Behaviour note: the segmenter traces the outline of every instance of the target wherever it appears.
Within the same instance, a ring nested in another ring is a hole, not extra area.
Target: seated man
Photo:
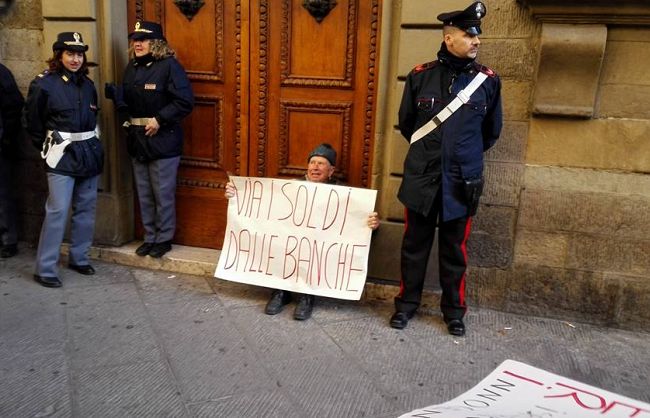
[[[331,184],[336,184],[336,180],[332,178],[335,168],[337,154],[330,144],[324,143],[316,147],[308,156],[308,166],[305,178],[306,181]],[[292,299],[292,293],[284,290],[275,289],[265,309],[266,314],[273,315],[280,313],[286,304],[290,303]],[[297,294],[298,302],[294,312],[294,319],[299,320],[305,320],[309,318],[312,312],[315,298],[313,295],[303,294]],[[379,225],[378,214],[375,211],[368,216],[367,224],[374,231]],[[226,198],[231,198],[235,196],[235,189],[233,183],[227,183],[225,194]]]

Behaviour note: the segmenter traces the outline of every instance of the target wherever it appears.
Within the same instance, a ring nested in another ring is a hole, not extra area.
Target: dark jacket
[[[21,132],[21,113],[23,108],[24,102],[23,96],[19,90],[12,74],[6,66],[0,64],[0,153],[6,155],[15,150],[17,147]]]
[[[183,146],[183,133],[180,122],[193,110],[194,100],[190,82],[183,68],[174,57],[168,57],[158,60],[154,60],[148,56],[131,60],[126,68],[123,81],[124,100],[128,116],[134,118],[146,118],[155,117],[161,126],[156,135],[147,139],[145,143],[148,147],[144,152],[150,154],[144,159],[155,159],[175,157],[181,155]],[[141,157],[133,147],[133,135],[138,134],[142,136],[144,132],[142,128],[132,127],[129,133],[129,151],[132,156],[137,158]]]
[[[468,216],[468,207],[463,188],[464,180],[481,178],[483,170],[483,153],[493,145],[499,137],[502,126],[501,84],[497,75],[490,69],[472,61],[459,72],[444,62],[438,60],[415,67],[407,77],[399,113],[399,129],[408,142],[412,134],[444,108],[464,88],[469,84],[479,71],[489,76],[464,105],[432,132],[410,146],[404,164],[404,176],[397,196],[406,207],[427,216],[432,208],[436,196],[441,186],[442,221]]]
[[[74,133],[94,131],[96,127],[96,118],[98,110],[97,94],[93,82],[86,75],[74,73],[64,70],[60,72],[51,72],[45,71],[37,76],[30,85],[23,115],[23,125],[36,147],[41,149],[48,130]],[[97,136],[84,141],[74,141],[67,147],[63,157],[54,169],[46,165],[46,171],[76,177],[88,177],[100,174],[103,168],[104,154],[102,145]]]

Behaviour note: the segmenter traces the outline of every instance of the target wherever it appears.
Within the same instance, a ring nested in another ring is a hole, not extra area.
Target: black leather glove
[[[123,91],[122,86],[117,86],[113,83],[105,83],[105,87],[104,92],[105,98],[113,101],[118,106],[124,104]]]

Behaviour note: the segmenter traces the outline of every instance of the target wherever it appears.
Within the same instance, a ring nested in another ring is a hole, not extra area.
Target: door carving
[[[226,220],[226,201],[222,194],[229,174],[254,176],[295,178],[305,173],[307,153],[321,142],[330,142],[338,152],[336,177],[352,186],[366,187],[370,185],[380,15],[381,0],[338,0],[320,22],[303,5],[305,0],[228,0],[182,1],[184,7],[179,7],[179,0],[128,0],[129,28],[139,19],[161,22],[167,38],[187,72],[192,84],[196,101],[195,109],[184,123],[185,135],[184,151],[179,169],[177,196],[177,230],[175,242],[198,247],[221,248]]]

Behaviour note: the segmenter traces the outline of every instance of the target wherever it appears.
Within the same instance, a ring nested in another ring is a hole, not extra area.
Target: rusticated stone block
[[[490,162],[486,162],[484,173],[485,179],[485,187],[481,202],[484,204],[490,204],[516,207],[518,204],[519,194],[523,178],[524,166],[520,164]]]
[[[532,81],[535,69],[535,54],[531,53],[530,39],[514,39],[488,38],[481,37],[481,45],[478,60],[481,63],[491,68],[502,78],[513,79],[519,81]]]
[[[620,173],[587,169],[564,167],[532,166],[526,166],[524,186],[528,189],[559,190],[582,193],[614,193],[622,195],[650,196],[650,176],[636,173]]]
[[[442,40],[442,30],[416,29],[402,29],[400,32],[398,61],[398,74],[405,76],[417,65],[437,59],[435,54]]]
[[[502,310],[505,306],[505,293],[507,293],[509,276],[498,269],[490,268],[470,267],[467,272],[466,287],[466,297],[470,306],[485,307]]]
[[[601,118],[620,118],[643,119],[650,119],[650,85],[605,85],[601,87],[600,93],[599,106],[597,112],[597,116]]]
[[[69,17],[92,19],[96,19],[96,10],[94,1],[76,0],[68,0],[64,2],[57,0],[42,0],[42,6],[43,16],[46,18],[71,18]]]
[[[595,193],[580,193],[572,191],[548,191],[527,189],[522,194],[520,209],[519,226],[536,230],[551,231],[567,231],[608,236],[628,240],[644,240],[650,236],[650,213],[647,209],[650,205],[650,196],[624,196],[617,194]]]
[[[650,277],[650,241],[636,241],[621,239],[615,239],[606,236],[596,237],[585,235],[573,235],[569,242],[567,254],[567,267],[571,268],[598,271],[616,272],[625,274]]]
[[[436,19],[437,15],[444,12],[459,9],[458,1],[452,0],[438,0],[432,3],[430,0],[409,0],[402,2],[401,13],[401,20],[403,24],[438,24],[442,23]]]
[[[522,38],[529,37],[538,31],[536,28],[538,24],[530,15],[528,11],[517,2],[509,0],[490,0],[490,2],[486,2],[488,13],[482,22],[482,30],[485,35],[516,38]]]
[[[650,62],[650,42],[648,41],[650,34],[650,29],[635,31],[639,37],[633,40],[608,40],[606,52],[604,59],[600,83],[604,85],[613,84],[621,84],[643,86],[650,86],[650,75],[647,70],[646,66],[641,64]]]
[[[527,121],[530,116],[530,108],[531,92],[533,88],[533,83],[528,81],[502,80],[502,95],[504,115],[504,120],[517,121]]]
[[[542,28],[540,58],[536,84],[533,108],[534,113],[540,114],[585,117],[591,117],[594,113],[594,108],[603,58],[605,50],[607,35],[607,27],[603,25],[573,25],[544,23]]]
[[[391,176],[385,181],[383,189],[381,191],[381,204],[382,218],[395,221],[404,221],[404,207],[397,197],[397,192],[401,183],[401,177],[397,177]]]
[[[622,41],[637,42],[645,42],[647,43],[650,38],[650,29],[641,27],[608,27],[608,42]]]
[[[0,17],[0,27],[15,29],[42,29],[42,15],[41,0],[22,0],[20,1],[14,1],[10,8],[8,10],[6,15]]]
[[[552,119],[532,118],[530,125],[530,131],[527,148],[527,164],[580,167],[641,172],[650,172],[650,142],[646,139],[650,137],[650,120],[634,120],[604,119],[584,121],[580,120]]]
[[[516,237],[515,246],[515,263],[520,264],[526,264],[560,268],[565,266],[568,242],[568,236],[560,233],[551,233],[523,230],[519,230]]]
[[[613,318],[616,306],[617,290],[618,284],[604,279],[602,272],[560,269],[522,264],[508,272],[510,278],[506,296],[507,300],[505,309],[512,312],[519,312],[524,314],[600,323],[609,323]]]
[[[468,263],[472,266],[505,268],[510,266],[513,252],[513,237],[494,236],[490,234],[478,232],[472,232],[467,244],[468,252]]]
[[[611,275],[605,274],[606,279],[620,284],[620,288],[618,304],[614,320],[616,325],[624,328],[643,329],[650,331],[650,300],[650,281],[647,277],[633,277],[618,275]]]
[[[403,172],[403,166],[405,158],[409,148],[409,144],[405,138],[401,134],[398,130],[392,130],[390,135],[388,148],[390,149],[388,158],[389,162],[388,166],[389,172],[386,174],[397,174],[401,175]]]
[[[514,162],[521,163],[525,162],[526,146],[528,131],[528,123],[522,122],[513,122],[505,121],[501,135],[495,145],[486,152],[485,159],[489,161],[510,162]]]
[[[370,249],[368,269],[368,276],[375,278],[389,281],[399,283],[401,275],[400,272],[400,246],[404,230],[404,225],[400,223],[390,222],[382,222],[381,226],[373,233]]]
[[[516,220],[516,209],[507,207],[495,206],[481,205],[476,215],[472,220],[472,233],[476,232],[480,232],[503,237],[514,237],[514,228]]]

